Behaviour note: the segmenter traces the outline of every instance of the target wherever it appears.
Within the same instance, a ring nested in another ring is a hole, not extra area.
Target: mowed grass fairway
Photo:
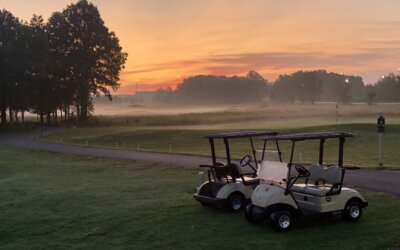
[[[138,150],[158,152],[167,152],[200,155],[210,155],[209,142],[203,137],[209,134],[237,130],[244,130],[239,128],[226,129],[219,127],[210,129],[203,127],[188,127],[116,127],[82,128],[73,129],[60,134],[56,134],[43,138],[43,140],[58,143],[62,142],[77,145],[86,145],[87,142],[90,147],[97,147],[124,150]],[[344,158],[346,165],[353,165],[363,167],[377,168],[377,131],[376,124],[355,123],[333,125],[301,126],[294,128],[280,128],[265,123],[265,131],[276,131],[283,134],[324,131],[352,132],[356,137],[347,139]],[[400,169],[400,124],[389,124],[383,138],[383,156],[385,169]],[[319,142],[299,142],[295,154],[295,161],[317,162]],[[231,148],[233,156],[239,159],[246,154],[251,154],[249,140],[232,140]],[[337,162],[338,150],[338,140],[327,140],[326,144],[325,157],[326,162],[334,164]],[[289,157],[290,143],[281,143],[285,160]],[[224,157],[224,145],[220,140],[216,146],[219,157]],[[262,149],[262,140],[255,139],[256,149]],[[268,148],[275,149],[274,144],[270,143]],[[245,130],[253,130],[248,126]],[[255,131],[261,128],[256,126]]]
[[[121,160],[82,157],[57,154],[0,146],[0,249],[7,249],[147,249],[386,249],[400,244],[400,199],[389,195],[361,190],[370,204],[358,223],[347,223],[336,217],[300,223],[291,231],[283,234],[274,232],[268,224],[254,226],[247,223],[242,213],[235,214],[225,213],[217,209],[205,208],[193,200],[192,195],[195,186],[197,169]]]

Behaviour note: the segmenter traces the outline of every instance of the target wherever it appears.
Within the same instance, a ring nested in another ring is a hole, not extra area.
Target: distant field
[[[179,107],[157,106],[130,106],[124,105],[96,106],[95,111],[95,118],[90,120],[83,125],[86,126],[94,127],[115,126],[190,126],[196,125],[208,126],[231,127],[242,128],[246,126],[255,127],[262,127],[273,125],[281,127],[291,127],[315,125],[326,125],[340,123],[371,123],[375,122],[377,112],[381,111],[388,118],[388,122],[400,124],[400,104],[382,104],[369,106],[365,104],[341,105],[336,110],[336,104],[332,103],[310,105],[308,104],[285,105],[287,104],[269,104],[245,106],[238,105],[210,107]]]
[[[203,137],[209,134],[227,130],[221,128],[207,129],[204,127],[189,128],[137,127],[107,127],[105,128],[78,128],[59,134],[51,135],[42,139],[46,141],[61,143],[65,143],[95,147],[108,148],[122,150],[138,150],[160,152],[167,152],[201,155],[209,155],[210,151],[208,141]],[[348,139],[345,145],[345,165],[355,165],[363,167],[377,167],[377,136],[375,124],[340,124],[336,125],[313,126],[293,128],[282,128],[271,126],[265,126],[266,130],[275,131],[283,134],[319,131],[342,131],[354,133],[355,137]],[[388,125],[387,131],[384,135],[384,164],[386,168],[400,169],[400,155],[398,150],[400,146],[400,125]],[[295,155],[295,161],[317,162],[318,147],[318,143],[299,143]],[[233,141],[231,148],[233,156],[238,159],[246,154],[250,154],[250,144],[248,140]],[[326,144],[326,151],[325,158],[328,163],[337,163],[337,141],[331,142],[328,140]],[[223,144],[221,141],[217,146],[217,151],[219,156],[224,156],[224,151]],[[281,145],[284,152],[284,157],[288,157],[289,153],[289,144],[285,143]],[[261,140],[255,140],[257,149],[261,149],[262,144]]]
[[[243,213],[233,214],[225,213],[217,209],[205,208],[193,200],[192,196],[196,180],[195,174],[197,170],[193,169],[123,160],[116,160],[73,156],[12,148],[0,145],[0,249],[267,249],[386,249],[400,245],[400,199],[389,195],[360,190],[369,202],[369,206],[358,223],[347,223],[336,217],[298,223],[290,233],[275,233],[268,224],[251,225],[245,221]]]

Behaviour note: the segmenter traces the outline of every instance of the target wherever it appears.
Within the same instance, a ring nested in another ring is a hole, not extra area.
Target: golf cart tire
[[[361,202],[357,199],[352,199],[348,201],[342,213],[342,215],[343,219],[349,222],[353,222],[357,221],[361,218],[362,214],[362,209],[363,207]]]
[[[252,224],[259,224],[263,222],[263,221],[258,215],[258,217],[254,215],[253,208],[254,210],[254,205],[251,203],[250,203],[246,206],[245,211],[245,217],[248,222]]]
[[[294,216],[292,212],[288,210],[280,210],[282,211],[278,211],[272,214],[272,225],[274,230],[278,232],[285,232],[289,231],[292,227],[294,222]]]
[[[239,192],[234,192],[225,200],[224,205],[224,209],[230,212],[238,212],[242,210],[245,206],[245,199],[243,194]]]

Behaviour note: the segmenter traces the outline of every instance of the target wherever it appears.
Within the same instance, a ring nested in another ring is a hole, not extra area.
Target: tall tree
[[[17,63],[19,58],[16,58],[18,37],[18,32],[20,28],[20,23],[18,19],[12,15],[12,13],[6,10],[0,10],[0,115],[1,123],[4,124],[7,122],[7,108],[9,108],[10,101],[10,97],[17,84],[17,80],[19,77],[18,67]],[[12,111],[10,117],[12,120]]]
[[[31,95],[31,111],[38,114],[40,118],[40,123],[44,123],[44,116],[46,115],[48,124],[50,121],[50,114],[56,109],[58,102],[56,95],[56,91],[55,82],[51,81],[49,69],[51,64],[49,58],[49,40],[48,33],[46,29],[46,26],[42,17],[34,15],[30,21],[29,26],[29,36],[27,57],[26,58],[29,64],[27,72],[27,80],[29,83],[29,87]]]
[[[69,5],[62,13],[56,13],[49,19],[50,45],[53,53],[58,60],[62,60],[63,67],[68,70],[65,79],[74,86],[75,94],[75,100],[77,112],[81,119],[86,119],[92,106],[92,101],[93,95],[99,95],[101,92],[111,99],[110,89],[116,90],[119,86],[119,72],[123,68],[128,55],[123,52],[118,39],[114,32],[110,32],[104,23],[97,8],[92,4],[85,0],[80,0],[78,3]]]

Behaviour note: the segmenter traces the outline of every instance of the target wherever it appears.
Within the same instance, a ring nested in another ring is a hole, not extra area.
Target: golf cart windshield
[[[280,162],[274,161],[262,161],[262,162],[259,167],[257,172],[257,176],[260,180],[267,181],[280,182],[284,182],[284,179],[286,179],[288,170],[287,165],[287,163]]]

